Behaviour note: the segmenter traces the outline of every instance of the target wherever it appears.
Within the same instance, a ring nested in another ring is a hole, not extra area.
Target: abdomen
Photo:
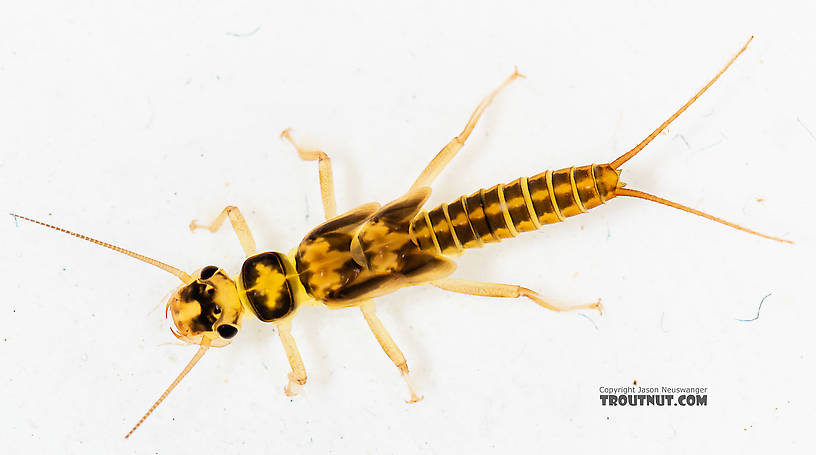
[[[555,171],[546,171],[529,178],[522,177],[507,184],[500,184],[487,189],[481,189],[468,196],[463,196],[451,203],[445,203],[429,211],[420,212],[410,225],[411,238],[421,250],[446,255],[458,255],[466,248],[480,247],[485,243],[497,242],[505,238],[515,237],[522,232],[535,230],[544,225],[562,221],[568,217],[583,213],[615,197],[619,172],[607,164],[566,168]]]

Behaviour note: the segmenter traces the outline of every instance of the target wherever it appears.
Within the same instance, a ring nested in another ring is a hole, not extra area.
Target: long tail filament
[[[747,48],[753,37],[752,35],[743,46],[715,76],[700,90],[656,129],[636,146],[613,161],[609,165],[614,169],[619,169],[623,164],[636,155],[691,105],[717,81],[720,76],[726,71]],[[697,210],[682,205],[641,191],[623,188],[619,186],[615,191],[615,195],[639,198],[655,202],[694,214],[739,230],[768,239],[792,244],[792,241],[768,235],[757,232]]]
[[[621,188],[616,189],[616,196],[625,196],[639,198],[655,202],[706,218],[733,228],[755,235],[765,238],[785,243],[793,244],[793,241],[772,236],[760,233],[727,221],[703,212],[659,197],[654,195],[636,190]]]
[[[714,83],[734,62],[747,48],[753,37],[752,35],[741,49],[712,79],[685,104],[679,109],[648,136],[636,146],[610,163],[613,168],[617,169],[627,161],[641,151],[647,145],[671,123],[692,104],[706,91],[711,87]]]

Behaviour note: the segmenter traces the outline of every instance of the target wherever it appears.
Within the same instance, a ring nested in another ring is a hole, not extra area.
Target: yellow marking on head
[[[189,321],[197,317],[201,314],[201,305],[197,301],[193,300],[187,301],[179,300],[176,311],[174,311],[174,319],[182,321]]]

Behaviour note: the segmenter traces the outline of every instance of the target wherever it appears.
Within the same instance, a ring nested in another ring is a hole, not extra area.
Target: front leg
[[[253,256],[257,253],[255,241],[245,219],[237,207],[233,206],[226,206],[213,222],[208,225],[197,224],[197,220],[192,220],[189,225],[191,232],[201,228],[205,228],[212,232],[216,232],[221,226],[226,218],[228,217],[237,236],[244,250],[247,257]]]
[[[300,391],[307,380],[307,374],[301,357],[295,341],[291,334],[291,321],[285,321],[277,325],[279,335],[288,360],[292,369],[288,376],[289,381],[284,390],[287,396],[296,396]]]

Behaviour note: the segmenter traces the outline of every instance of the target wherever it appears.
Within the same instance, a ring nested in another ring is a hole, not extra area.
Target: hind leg
[[[590,304],[563,306],[554,304],[547,301],[539,294],[529,289],[517,285],[513,285],[481,282],[457,279],[445,279],[432,282],[431,284],[445,290],[464,294],[491,297],[498,297],[511,298],[526,297],[532,300],[539,305],[550,310],[559,312],[586,309],[591,309],[599,311],[602,314],[603,309],[600,300]]]
[[[413,184],[410,189],[412,190],[421,187],[430,186],[433,181],[444,168],[454,157],[462,147],[476,125],[479,119],[489,105],[502,89],[515,79],[524,76],[515,69],[513,74],[506,79],[502,84],[483,99],[473,112],[461,133],[450,141],[432,160]]]

